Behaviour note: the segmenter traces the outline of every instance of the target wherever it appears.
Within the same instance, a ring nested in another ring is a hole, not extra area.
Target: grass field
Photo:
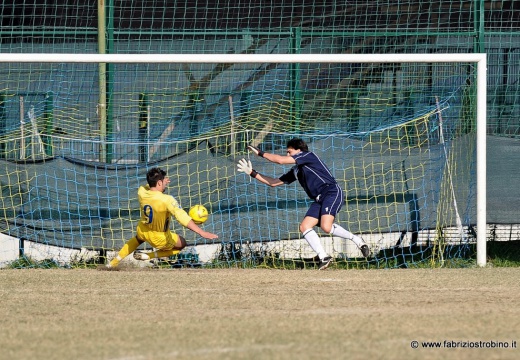
[[[520,268],[467,268],[460,269],[330,270],[206,269],[177,269],[173,270],[125,269],[110,272],[85,269],[33,269],[0,271],[1,359],[285,359],[520,359],[520,348],[513,348],[515,340],[520,343]],[[425,348],[425,341],[450,344],[469,340],[473,346],[494,346],[490,341],[507,343],[510,348]],[[412,348],[412,341],[418,341],[418,348]]]

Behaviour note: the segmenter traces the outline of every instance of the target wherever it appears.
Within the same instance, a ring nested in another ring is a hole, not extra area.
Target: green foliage
[[[18,259],[14,261],[9,264],[8,268],[12,269],[31,268],[44,269],[55,268],[59,268],[60,266],[55,260],[51,259],[45,259],[40,261],[36,261],[26,256],[23,256]]]
[[[492,266],[501,267],[520,267],[520,241],[517,240],[513,241],[487,241],[487,251],[488,261]]]
[[[73,268],[85,268],[94,269],[101,265],[106,263],[106,249],[94,249],[97,251],[94,251],[95,255],[91,253],[81,252],[72,257],[68,267]]]

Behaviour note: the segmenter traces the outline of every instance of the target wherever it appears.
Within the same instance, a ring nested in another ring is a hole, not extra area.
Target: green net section
[[[305,1],[265,4],[260,2],[228,4],[201,1],[195,2],[177,2],[173,5],[163,1],[109,1],[99,8],[96,4],[59,3],[29,4],[20,1],[2,5],[2,52],[19,52],[96,53],[102,50],[107,53],[400,53],[453,53],[484,52],[488,54],[489,91],[488,95],[489,107],[488,116],[489,132],[498,135],[516,136],[519,132],[519,102],[520,22],[516,15],[520,8],[517,1],[475,1],[453,2],[415,1],[380,1],[376,3],[357,1],[339,4],[335,1]],[[116,97],[118,81],[109,77],[117,71],[108,67],[109,94]],[[188,84],[209,95],[208,83],[199,78],[200,82]],[[95,77],[83,79],[98,88]],[[33,78],[38,76],[39,68],[29,70]],[[164,92],[171,91],[166,85]]]
[[[329,0],[319,2],[307,0],[270,3],[255,1],[248,3],[227,3],[204,1],[183,1],[172,4],[166,1],[122,1],[106,0],[103,4],[47,1],[34,4],[19,0],[1,5],[2,17],[0,32],[2,40],[2,52],[109,53],[355,53],[455,53],[486,52],[488,56],[488,115],[489,133],[504,136],[517,136],[519,132],[520,106],[519,102],[520,24],[517,14],[520,9],[518,1],[480,1],[446,2],[421,0],[413,1],[351,1],[345,3]],[[115,97],[118,90],[118,80],[109,78],[117,72],[109,66],[107,76],[109,95]],[[190,83],[209,95],[208,82]],[[99,87],[96,78],[84,78],[94,89]],[[38,77],[39,68],[29,69],[32,79]],[[96,117],[89,108],[89,119]],[[165,92],[170,91],[170,86],[165,86]]]

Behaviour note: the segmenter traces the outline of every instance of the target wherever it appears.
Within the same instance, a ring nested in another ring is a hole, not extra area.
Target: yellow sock
[[[125,243],[125,244],[121,249],[118,254],[115,258],[111,260],[110,265],[111,267],[115,267],[118,266],[119,262],[131,253],[136,250],[140,243],[137,239],[136,237],[133,237]]]
[[[150,259],[155,258],[167,257],[180,253],[180,250],[175,250],[171,249],[173,250],[162,250],[146,253],[149,257]]]

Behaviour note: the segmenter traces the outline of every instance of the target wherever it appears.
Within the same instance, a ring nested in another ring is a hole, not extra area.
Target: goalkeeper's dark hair
[[[156,186],[158,181],[160,180],[164,180],[166,176],[166,171],[163,170],[157,167],[155,167],[150,169],[147,173],[147,182],[150,187],[154,187]]]
[[[296,150],[300,150],[308,152],[308,147],[304,140],[297,138],[293,138],[287,142],[287,148],[292,148]]]

